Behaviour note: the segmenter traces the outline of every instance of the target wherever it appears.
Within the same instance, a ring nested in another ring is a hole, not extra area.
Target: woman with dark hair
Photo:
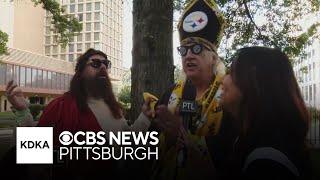
[[[235,118],[239,124],[240,128],[240,134],[234,145],[234,153],[231,159],[231,166],[227,176],[228,180],[231,175],[248,179],[310,179],[310,164],[308,160],[308,155],[305,142],[305,137],[308,129],[309,121],[309,117],[308,112],[303,100],[288,57],[280,50],[263,47],[250,47],[241,49],[235,55],[232,62],[230,74],[226,75],[223,82],[222,104],[225,110],[230,112]]]

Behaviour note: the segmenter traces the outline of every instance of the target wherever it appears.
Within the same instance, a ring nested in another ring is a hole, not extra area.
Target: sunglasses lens
[[[111,62],[109,60],[105,60],[104,62],[103,60],[103,64],[107,67],[105,68],[109,69],[111,68]]]
[[[183,46],[179,46],[181,47],[178,47],[178,51],[181,56],[185,56],[187,53],[187,48]]]
[[[99,61],[93,61],[91,64],[91,66],[95,68],[99,68],[101,66],[101,62]]]
[[[192,52],[195,54],[200,54],[202,50],[202,46],[200,44],[196,44],[192,46]]]

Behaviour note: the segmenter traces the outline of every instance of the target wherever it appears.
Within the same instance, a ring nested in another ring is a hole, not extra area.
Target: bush
[[[34,120],[37,120],[38,116],[40,113],[45,107],[44,105],[38,104],[31,104],[29,107],[31,115],[32,115]]]

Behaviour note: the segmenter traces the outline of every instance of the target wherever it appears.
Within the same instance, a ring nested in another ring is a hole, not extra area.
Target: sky
[[[132,0],[124,0],[123,6],[124,12],[123,23],[123,66],[129,70],[132,64],[132,53],[131,55],[132,48],[132,36],[133,32],[132,17]],[[173,47],[174,65],[179,66],[181,66],[181,59],[178,53],[177,52],[176,47],[179,46],[179,38],[178,31],[174,29],[173,36]],[[174,17],[177,21],[180,15],[177,13],[176,14],[175,12]],[[176,26],[176,24],[173,25]]]

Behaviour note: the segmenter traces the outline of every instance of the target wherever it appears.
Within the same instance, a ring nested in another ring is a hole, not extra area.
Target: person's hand
[[[14,84],[13,80],[9,82],[6,87],[6,91],[5,95],[6,95],[8,100],[16,110],[23,110],[28,108],[28,103],[24,97],[22,90],[15,84]]]
[[[168,140],[174,143],[175,143],[179,133],[179,127],[182,126],[182,121],[181,117],[179,117],[177,113],[175,114],[171,113],[165,105],[158,105],[156,109],[157,123],[160,128],[166,133]]]
[[[152,110],[150,106],[151,100],[150,98],[147,98],[144,103],[142,107],[142,111],[145,116],[146,116],[150,119],[154,118],[154,114],[155,114],[154,110]]]

